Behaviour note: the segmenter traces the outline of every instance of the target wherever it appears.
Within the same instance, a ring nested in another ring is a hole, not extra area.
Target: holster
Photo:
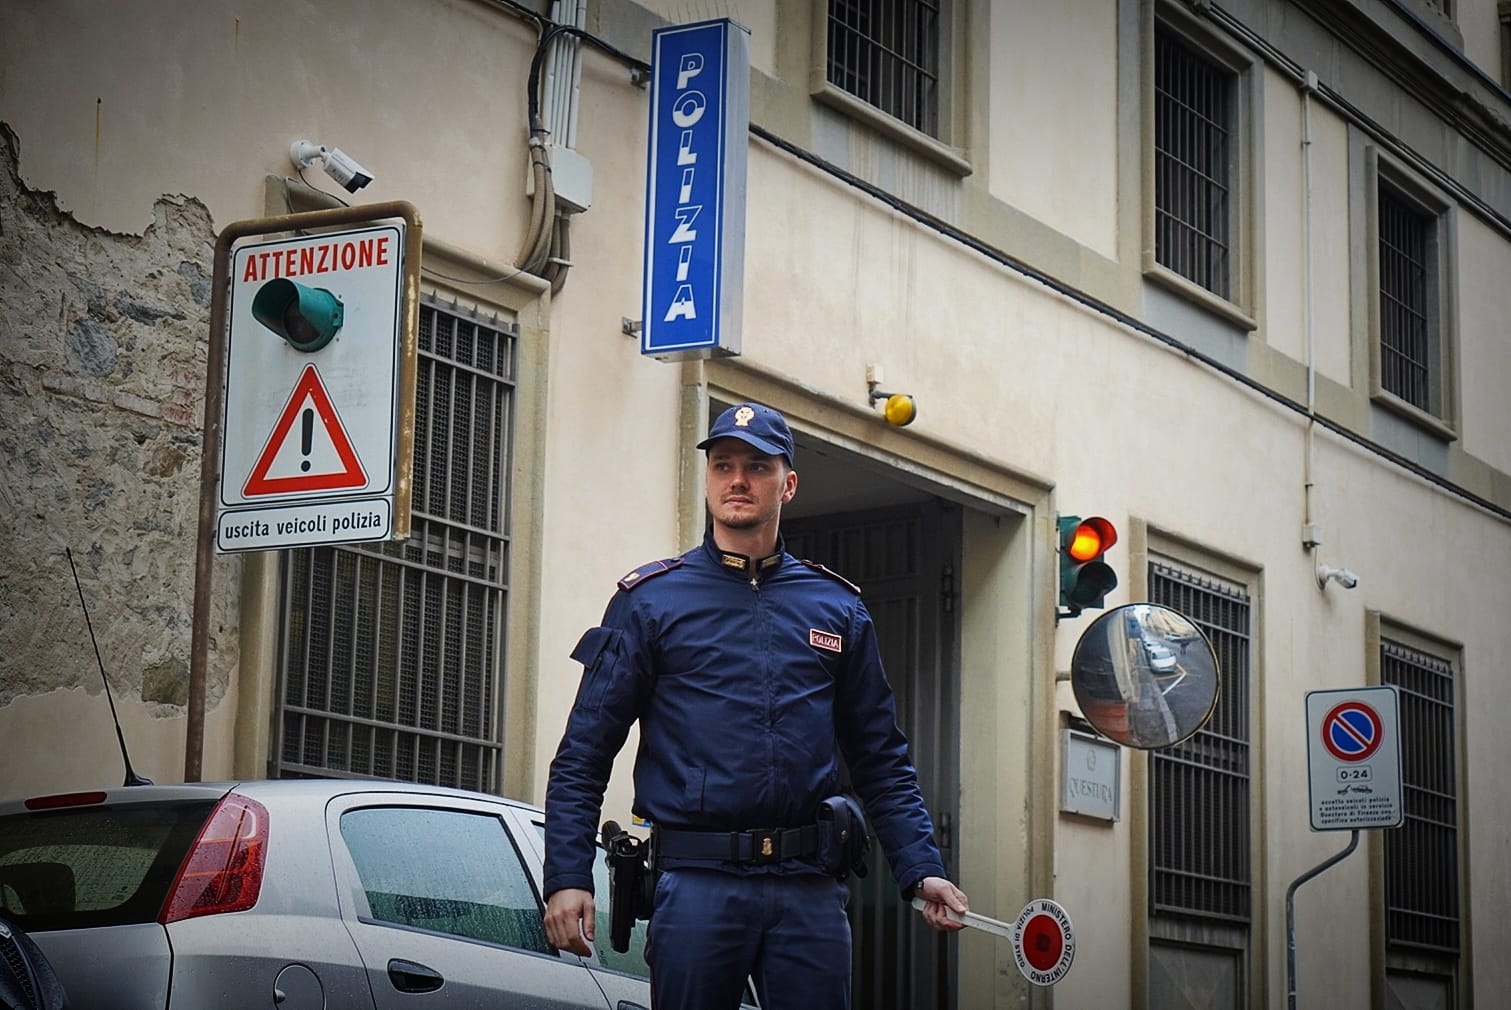
[[[864,860],[870,848],[870,837],[867,823],[859,802],[852,795],[840,794],[826,799],[819,805],[818,824],[820,832],[820,859],[825,872],[842,881],[852,872],[859,877],[867,876],[868,869]]]
[[[630,935],[637,919],[649,919],[653,905],[654,883],[650,843],[624,831],[614,820],[604,822],[601,831],[601,839],[606,850],[610,882],[609,895],[610,943],[615,952],[624,953],[628,952]]]

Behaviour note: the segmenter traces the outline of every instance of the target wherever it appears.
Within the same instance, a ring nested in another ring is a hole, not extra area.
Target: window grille
[[[1432,379],[1433,328],[1430,285],[1434,283],[1431,249],[1436,218],[1421,210],[1382,182],[1379,187],[1378,212],[1379,217],[1380,379],[1382,388],[1424,411],[1433,410],[1431,389]]]
[[[1402,827],[1385,832],[1385,888],[1387,941],[1390,945],[1457,954],[1460,947],[1458,860],[1458,793],[1456,781],[1456,711],[1454,670],[1447,661],[1387,640],[1381,644],[1381,680],[1400,690],[1400,732],[1402,741],[1404,820]]]
[[[1151,911],[1231,924],[1251,921],[1250,744],[1249,683],[1251,623],[1251,601],[1246,593],[1158,563],[1149,564],[1150,600],[1181,612],[1202,630],[1214,648],[1223,680],[1217,706],[1207,724],[1185,743],[1151,752]]]
[[[1234,169],[1233,147],[1235,74],[1206,60],[1169,33],[1157,30],[1155,42],[1155,242],[1157,263],[1223,298],[1230,297],[1231,194]]]
[[[408,540],[303,549],[285,553],[281,684],[277,724],[281,737],[270,769],[275,778],[314,774],[390,778],[496,792],[501,748],[497,707],[501,693],[509,520],[507,511],[518,329],[502,324],[489,325],[424,304],[420,311],[412,502],[412,535]]]
[[[1503,86],[1511,87],[1511,0],[1498,0],[1497,13],[1499,23],[1501,64],[1501,82]]]
[[[940,7],[938,0],[830,0],[828,10],[827,81],[930,136],[938,136],[938,99]]]

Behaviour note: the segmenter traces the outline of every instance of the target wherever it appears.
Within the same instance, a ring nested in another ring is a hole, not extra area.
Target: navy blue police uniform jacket
[[[637,718],[641,733],[634,768],[634,813],[661,827],[713,831],[798,827],[814,823],[820,803],[841,790],[840,754],[899,884],[907,894],[923,877],[946,874],[880,658],[874,625],[856,587],[820,566],[779,553],[757,561],[721,551],[709,535],[701,546],[678,558],[643,566],[622,579],[600,625],[586,631],[571,655],[585,667],[574,705],[550,771],[546,795],[544,889],[547,895],[566,887],[593,891],[596,824],[613,761]],[[821,873],[815,859],[761,865],[728,863],[718,866],[732,873]]]

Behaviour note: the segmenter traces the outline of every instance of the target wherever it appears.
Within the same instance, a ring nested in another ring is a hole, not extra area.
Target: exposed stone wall
[[[101,678],[63,548],[71,549],[116,699],[138,696],[164,716],[181,715],[187,696],[199,491],[201,433],[214,232],[206,207],[191,198],[165,197],[156,203],[152,223],[141,236],[115,234],[82,225],[60,210],[52,193],[28,190],[17,172],[22,141],[0,123],[0,494],[0,704],[67,686],[101,692]],[[232,607],[236,574],[232,559],[217,559],[208,684],[210,706],[223,694],[236,647]]]

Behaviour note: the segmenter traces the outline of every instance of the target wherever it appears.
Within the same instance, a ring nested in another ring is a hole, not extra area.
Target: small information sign
[[[1312,831],[1398,827],[1404,822],[1398,690],[1392,686],[1309,692],[1306,696],[1309,785]]]
[[[1086,733],[1067,728],[1062,730],[1062,785],[1060,811],[1111,821],[1119,820],[1120,802],[1120,749],[1116,744]]]

